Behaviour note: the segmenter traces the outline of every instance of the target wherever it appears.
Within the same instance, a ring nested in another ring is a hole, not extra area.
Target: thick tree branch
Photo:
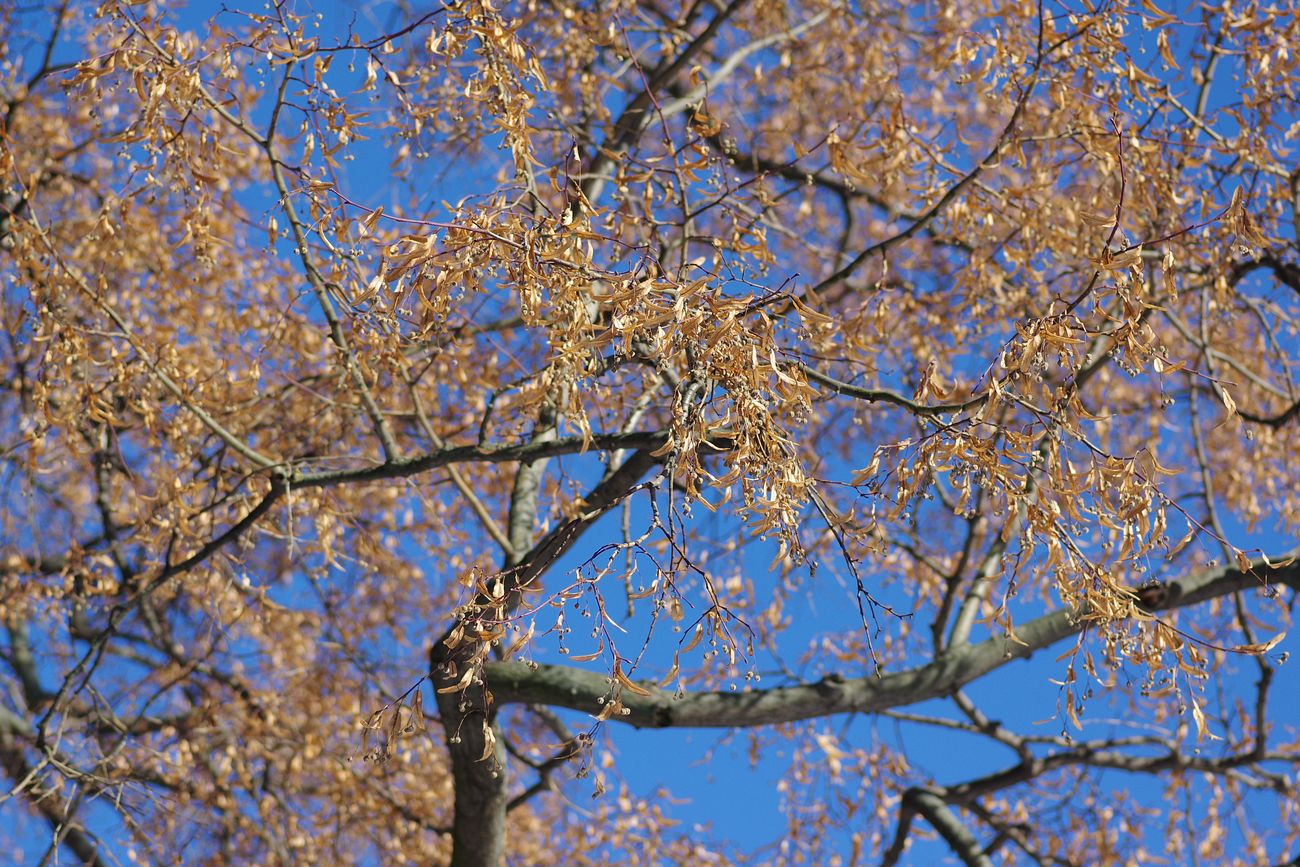
[[[481,594],[465,609],[466,615],[433,645],[430,656],[431,671],[451,761],[456,798],[453,828],[453,867],[493,867],[502,863],[506,849],[505,818],[511,802],[507,799],[503,742],[494,729],[495,705],[485,689],[464,680],[485,657],[490,644],[481,636],[488,635],[518,608],[524,592],[533,588],[536,581],[596,520],[635,489],[641,478],[660,461],[648,449],[638,450],[597,485],[583,500],[586,509],[577,517],[556,527],[532,547],[513,567],[492,578],[496,592]],[[524,466],[520,477],[524,485],[536,485],[536,474]],[[526,536],[511,526],[512,542],[521,542]]]
[[[910,813],[922,814],[940,834],[955,854],[969,867],[992,867],[992,862],[971,833],[961,822],[938,793],[924,788],[911,788],[904,793],[899,825],[899,832],[891,849],[887,852],[882,864],[891,865],[896,862],[907,836],[906,831],[910,824]]]
[[[846,678],[833,673],[814,683],[742,692],[701,692],[678,698],[673,692],[642,684],[647,696],[624,690],[619,698],[627,714],[614,718],[637,727],[747,727],[786,723],[839,713],[870,713],[946,695],[1016,659],[1027,659],[1038,651],[1078,633],[1085,624],[1075,611],[1057,610],[1016,627],[1017,642],[1000,636],[976,644],[953,648],[926,665],[881,677]],[[562,666],[501,662],[486,665],[486,678],[497,703],[531,702],[597,714],[611,690],[607,675]],[[1300,548],[1270,560],[1284,565],[1272,565],[1259,558],[1248,571],[1221,566],[1152,588],[1144,588],[1142,596],[1152,612],[1186,607],[1242,590],[1280,583],[1300,590]]]

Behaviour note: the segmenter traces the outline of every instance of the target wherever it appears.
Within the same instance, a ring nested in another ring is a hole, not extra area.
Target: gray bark
[[[640,684],[651,694],[643,696],[624,689],[619,698],[628,714],[614,718],[637,727],[745,727],[793,722],[840,713],[871,713],[945,696],[1015,660],[1025,658],[1079,632],[1084,624],[1075,611],[1057,610],[1014,628],[1020,643],[1000,636],[950,649],[927,664],[893,674],[848,678],[832,673],[813,683],[737,692],[698,692],[681,696],[648,684]],[[498,662],[486,666],[486,678],[497,705],[518,702],[544,704],[597,714],[613,689],[606,674],[564,666]],[[1257,559],[1248,571],[1222,566],[1141,590],[1138,594],[1151,612],[1185,607],[1243,590],[1260,589],[1269,584],[1300,588],[1300,548],[1275,559],[1276,567]]]

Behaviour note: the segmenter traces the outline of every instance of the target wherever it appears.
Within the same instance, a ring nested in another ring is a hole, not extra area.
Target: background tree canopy
[[[70,2],[0,6],[0,366],[0,843],[23,863],[810,863],[1264,863],[1288,861],[1300,845],[1297,707],[1285,636],[1300,584],[1300,182],[1296,12],[1285,4],[1167,0],[543,0],[433,4]],[[741,837],[708,827],[747,783],[745,752],[780,804]],[[708,770],[633,727],[740,729]],[[669,791],[629,784],[620,765],[652,763]],[[736,793],[706,795],[706,773]]]

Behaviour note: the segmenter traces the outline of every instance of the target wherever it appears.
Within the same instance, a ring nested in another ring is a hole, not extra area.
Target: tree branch
[[[1085,624],[1075,611],[1057,610],[1016,627],[1017,642],[1000,636],[949,650],[927,665],[880,677],[848,678],[832,673],[813,683],[742,692],[700,692],[681,697],[650,684],[642,684],[646,696],[624,690],[619,698],[627,714],[613,718],[637,727],[749,727],[793,722],[840,713],[872,713],[947,695],[1015,659],[1027,659],[1036,652],[1078,633]],[[487,664],[485,674],[496,704],[525,702],[559,706],[595,714],[612,691],[607,675],[564,666],[542,665],[535,667],[519,662],[499,662]],[[1184,608],[1241,590],[1281,583],[1300,590],[1300,548],[1279,557],[1253,561],[1249,570],[1221,566],[1142,591],[1150,611]]]
[[[25,786],[26,799],[48,823],[55,838],[63,843],[83,865],[101,865],[105,863],[99,856],[98,845],[81,824],[76,822],[71,804],[59,795],[58,791],[43,785],[36,771],[27,760],[17,737],[19,727],[16,720],[5,718],[9,716],[6,712],[0,719],[0,766],[16,786]]]
[[[659,460],[649,449],[638,450],[582,499],[586,509],[575,519],[561,524],[536,543],[514,566],[491,578],[497,592],[478,595],[459,621],[434,644],[430,654],[431,674],[451,760],[455,795],[452,867],[497,867],[506,853],[505,818],[511,802],[507,799],[503,740],[496,734],[494,718],[498,704],[482,686],[472,684],[474,667],[481,664],[489,648],[488,637],[518,608],[524,592],[604,513],[624,499]],[[512,542],[525,538],[522,533],[517,536],[512,526]],[[537,481],[530,476],[525,484]]]
[[[392,460],[366,467],[295,475],[290,481],[294,489],[329,487],[358,482],[405,478],[425,471],[455,464],[476,462],[495,463],[536,460],[541,458],[596,450],[611,451],[634,449],[657,450],[668,441],[667,431],[638,431],[638,432],[559,437],[553,440],[501,445],[467,445],[444,448],[415,457]],[[711,441],[716,448],[725,449],[731,444],[729,438],[721,437]]]
[[[992,863],[969,830],[962,824],[941,796],[930,790],[910,787],[903,796],[904,808],[910,808],[926,818],[939,833],[962,862],[970,867],[992,867]]]

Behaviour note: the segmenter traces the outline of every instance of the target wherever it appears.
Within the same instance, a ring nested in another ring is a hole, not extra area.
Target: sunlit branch
[[[710,88],[715,87],[732,75],[743,61],[755,53],[772,46],[784,43],[815,27],[827,18],[829,13],[824,11],[791,28],[753,41],[735,50],[716,68],[710,74],[707,81],[687,91],[680,92],[672,102],[666,103],[659,107],[658,112],[662,117],[668,117],[686,109],[695,107],[707,94]],[[679,88],[669,87],[669,91],[675,91]]]
[[[531,548],[538,515],[538,496],[549,458],[544,457],[529,461],[521,461],[516,471],[512,489],[507,523],[508,553],[505,568],[509,569],[519,565],[521,556]],[[558,417],[554,406],[550,405],[542,408],[530,443],[547,443],[557,440]]]
[[[617,154],[632,142],[648,122],[651,116],[650,110],[657,101],[656,93],[682,71],[713,39],[724,25],[749,0],[730,0],[727,6],[717,11],[706,27],[686,44],[674,58],[665,60],[660,66],[645,76],[644,85],[637,95],[623,110],[602,144],[595,150],[585,171],[586,178],[582,181],[582,194],[594,203],[607,180],[603,175],[612,164]]]
[[[1001,573],[1003,566],[1003,557],[1007,550],[1007,539],[1016,535],[1023,521],[1023,509],[1018,508],[1006,517],[1006,526],[994,539],[976,571],[953,623],[946,643],[946,647],[956,647],[967,643],[979,611],[985,603],[994,578]]]
[[[265,146],[266,142],[259,133],[240,117],[230,111],[228,107],[228,100],[220,99],[212,93],[199,77],[193,84],[206,106],[219,117],[260,146]],[[142,26],[140,21],[128,13],[122,16],[130,25],[133,33],[147,44],[153,50],[155,57],[168,66],[181,69],[184,65],[169,52],[164,50],[149,30]]]
[[[1015,844],[1033,863],[1042,867],[1050,863],[1070,867],[1069,862],[1058,857],[1046,856],[1035,850],[1029,838],[1029,834],[1033,826],[1028,821],[1010,824],[987,809],[979,802],[972,802],[963,806],[996,832],[996,836],[985,846],[984,851],[991,856],[1008,840]]]
[[[1211,346],[1203,346],[1185,330],[1185,325],[1177,316],[1173,316],[1166,313],[1166,318],[1181,333],[1192,341],[1194,345],[1210,359],[1222,361],[1239,373],[1256,386],[1277,396],[1284,397],[1289,397],[1274,385],[1261,377],[1239,360]],[[1216,392],[1215,398],[1219,399]]]

